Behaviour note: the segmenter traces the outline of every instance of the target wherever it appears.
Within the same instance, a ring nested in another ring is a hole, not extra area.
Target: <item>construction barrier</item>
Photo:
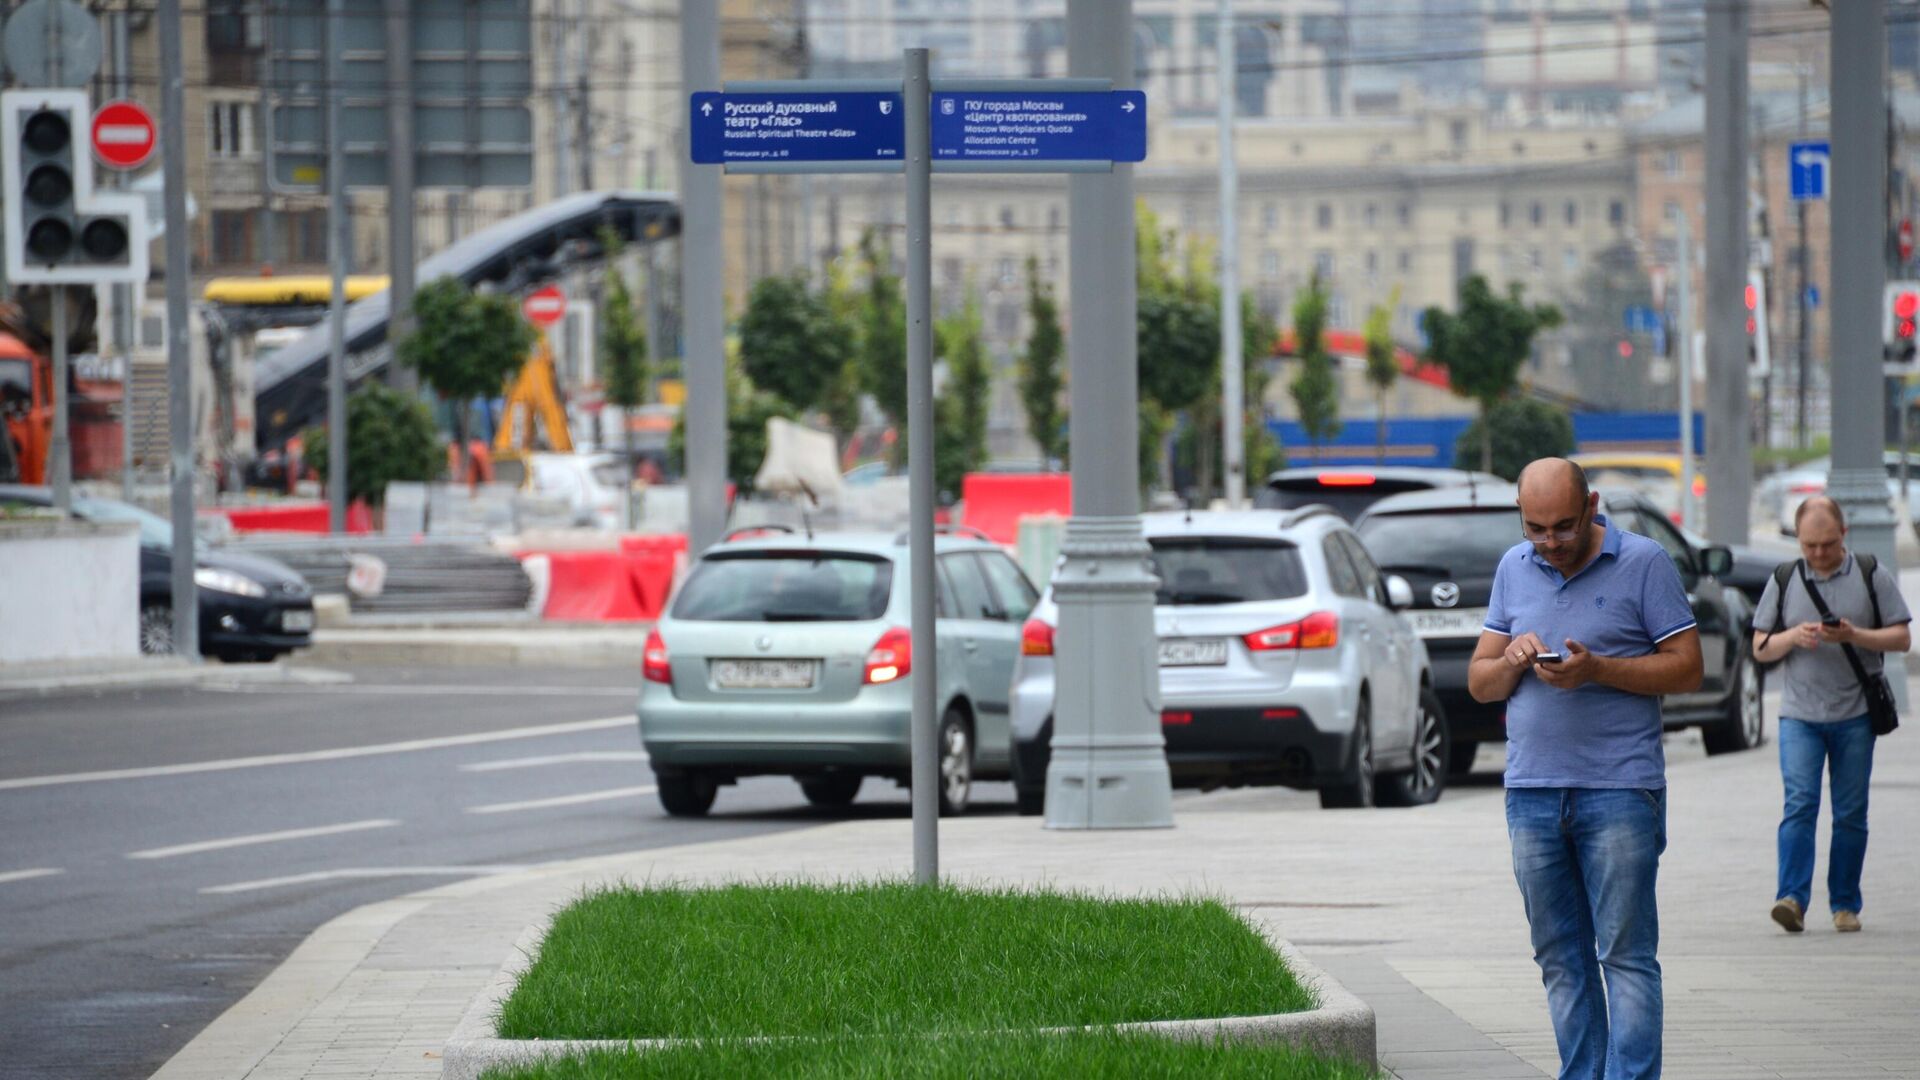
[[[324,503],[287,503],[258,506],[217,507],[210,511],[226,517],[236,533],[244,534],[265,532],[327,534],[330,526],[329,507]],[[350,535],[372,533],[371,513],[364,502],[357,501],[348,506],[347,531]]]
[[[970,473],[963,480],[963,525],[979,530],[1001,545],[1012,545],[1017,542],[1021,518],[1032,515],[1052,513],[1064,516],[1071,514],[1071,476],[1067,473],[1004,474],[996,473]]]
[[[654,621],[664,612],[678,574],[686,559],[686,537],[682,536],[622,536],[619,549],[525,551],[518,553],[524,563],[544,563],[545,600],[541,610],[544,619],[562,621]]]

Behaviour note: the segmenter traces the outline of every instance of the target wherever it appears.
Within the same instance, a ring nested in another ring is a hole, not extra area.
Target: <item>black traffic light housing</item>
[[[94,193],[89,133],[91,114],[86,93],[73,90],[41,89],[10,91],[0,98],[4,135],[4,189],[0,194],[5,210],[6,267],[9,280],[18,283],[102,284],[110,281],[145,282],[147,267],[145,208],[139,196]]]

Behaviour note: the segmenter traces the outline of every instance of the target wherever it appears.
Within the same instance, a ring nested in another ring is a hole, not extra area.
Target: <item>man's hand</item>
[[[1510,668],[1523,672],[1533,665],[1533,658],[1538,654],[1550,651],[1534,632],[1529,631],[1511,640],[1502,655]]]
[[[1543,663],[1535,666],[1535,671],[1539,678],[1548,685],[1561,690],[1572,690],[1593,681],[1599,663],[1596,657],[1575,640],[1566,639],[1565,644],[1564,660],[1558,663]]]
[[[1810,648],[1822,641],[1832,643],[1848,643],[1857,640],[1857,628],[1848,620],[1843,618],[1833,625],[1827,625],[1823,623],[1813,623],[1803,624],[1803,629],[1810,626],[1815,632],[1816,637],[1814,645],[1805,646]]]

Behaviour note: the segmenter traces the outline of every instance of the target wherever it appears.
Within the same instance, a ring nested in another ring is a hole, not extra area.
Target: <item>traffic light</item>
[[[1750,269],[1744,296],[1747,311],[1746,324],[1749,366],[1748,371],[1751,378],[1762,378],[1770,373],[1770,344],[1767,302],[1764,275],[1760,270]]]
[[[85,91],[36,89],[0,93],[0,136],[3,140],[4,186],[0,198],[5,208],[5,261],[8,280],[15,283],[64,284],[145,283],[149,272],[144,199],[132,194],[96,194],[93,189],[90,112]]]
[[[1891,281],[1886,284],[1883,325],[1883,359],[1886,364],[1912,370],[1916,360],[1916,319],[1920,317],[1920,281]]]

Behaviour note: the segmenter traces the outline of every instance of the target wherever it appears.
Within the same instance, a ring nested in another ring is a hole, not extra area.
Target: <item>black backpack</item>
[[[1784,631],[1784,595],[1789,583],[1802,560],[1796,559],[1778,564],[1772,574],[1776,595],[1775,628],[1767,634]],[[1857,566],[1863,574],[1867,585],[1874,618],[1873,630],[1881,628],[1883,620],[1873,579],[1877,569],[1877,557],[1869,553],[1855,553],[1854,558]],[[1762,664],[1763,670],[1770,670],[1783,661]],[[1750,638],[1749,650],[1751,654],[1752,647]]]

